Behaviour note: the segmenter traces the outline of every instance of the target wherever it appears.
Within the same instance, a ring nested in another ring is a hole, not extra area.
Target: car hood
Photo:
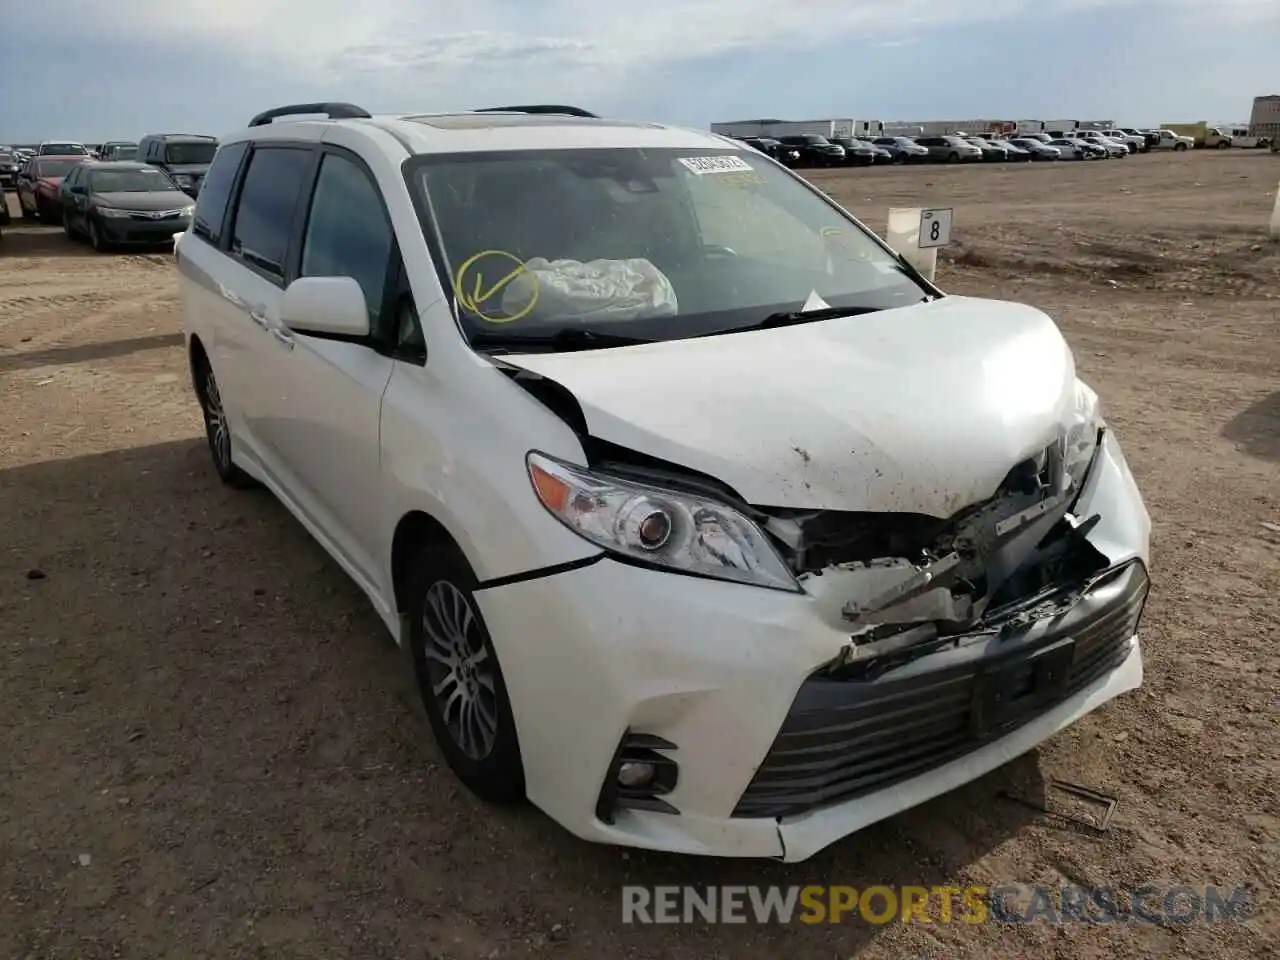
[[[165,191],[163,192],[107,192],[94,194],[93,199],[104,206],[143,211],[164,211],[187,207],[194,202],[188,195],[179,191]]]
[[[920,305],[781,328],[574,353],[506,355],[493,360],[555,380],[577,398],[592,436],[716,477],[755,506],[922,513],[944,518],[991,496],[1013,466],[1057,440],[1073,409],[1075,372],[1072,354],[1053,320],[1034,308],[1008,302],[950,296]]]

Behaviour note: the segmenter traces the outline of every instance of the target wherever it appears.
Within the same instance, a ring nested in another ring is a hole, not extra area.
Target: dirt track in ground
[[[953,205],[956,244],[945,253],[938,278],[951,291],[1028,301],[1058,318],[1121,438],[1154,518],[1154,589],[1145,622],[1146,685],[976,784],[867,830],[800,866],[695,861],[584,845],[532,810],[496,814],[461,791],[442,764],[412,697],[405,666],[359,592],[270,496],[222,489],[209,466],[180,348],[175,277],[166,255],[96,255],[49,228],[14,224],[0,241],[0,893],[0,958],[388,957],[732,958],[925,957],[1276,957],[1280,952],[1274,893],[1280,880],[1280,749],[1275,732],[1280,681],[1280,249],[1263,238],[1280,170],[1274,155],[1239,152],[1038,166],[898,169],[819,173],[812,178],[879,230],[889,205]],[[903,925],[622,927],[620,885],[737,883],[804,884],[1249,884],[1259,907],[1247,923],[1086,926]],[[1005,788],[1034,797],[1046,776],[1084,783],[1120,796],[1113,829],[1096,835],[996,798]]]

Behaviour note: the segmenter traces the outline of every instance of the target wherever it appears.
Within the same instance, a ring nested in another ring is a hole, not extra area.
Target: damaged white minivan
[[[450,767],[477,795],[497,802],[527,798],[576,835],[595,841],[698,854],[802,860],[848,834],[983,775],[1143,681],[1137,629],[1148,591],[1149,517],[1119,446],[1052,319],[1028,305],[943,294],[822,193],[761,153],[709,133],[602,119],[565,107],[378,118],[350,104],[305,104],[271,110],[223,141],[202,189],[192,228],[176,242],[190,365],[216,471],[229,484],[263,483],[367,593],[397,641],[409,647],[432,730]]]

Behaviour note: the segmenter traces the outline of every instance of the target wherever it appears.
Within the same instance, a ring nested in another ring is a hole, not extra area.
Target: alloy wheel
[[[220,472],[227,473],[231,468],[230,435],[216,380],[211,369],[206,369],[203,396],[203,410],[209,444]]]
[[[435,699],[451,739],[464,756],[476,761],[484,760],[493,751],[498,735],[499,712],[493,664],[480,629],[480,619],[466,594],[449,581],[439,580],[428,587],[422,613],[424,653],[431,694]]]

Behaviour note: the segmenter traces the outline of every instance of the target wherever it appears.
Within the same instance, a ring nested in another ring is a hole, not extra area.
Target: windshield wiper
[[[810,310],[787,311],[770,314],[758,323],[741,329],[766,329],[837,318],[859,316],[882,311],[882,307],[855,306],[851,307],[829,307]]]
[[[473,334],[469,339],[471,346],[479,350],[504,350],[518,352],[528,349],[540,349],[556,351],[566,351],[639,345],[654,342],[649,339],[575,328],[564,328],[548,334],[515,334],[482,332]]]

